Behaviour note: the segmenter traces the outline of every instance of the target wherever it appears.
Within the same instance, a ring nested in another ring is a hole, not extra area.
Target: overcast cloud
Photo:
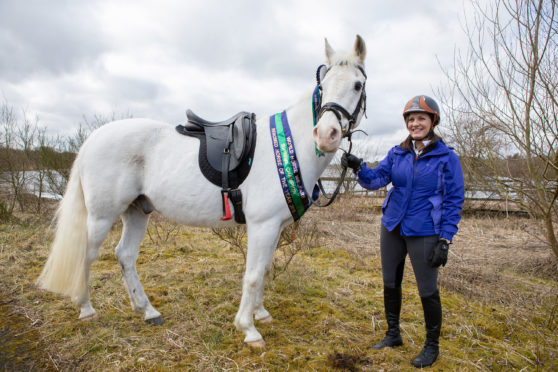
[[[313,87],[315,70],[324,60],[324,38],[328,38],[334,49],[349,50],[357,33],[366,41],[368,52],[366,63],[367,74],[368,116],[361,124],[373,146],[383,152],[406,137],[401,116],[402,106],[415,94],[434,95],[433,90],[444,81],[437,59],[443,64],[451,64],[455,47],[463,46],[464,38],[460,23],[464,5],[461,1],[351,1],[280,1],[142,0],[128,1],[110,0],[88,1],[0,0],[0,93],[4,102],[38,117],[50,134],[70,135],[85,117],[131,114],[135,117],[147,117],[174,123],[183,122],[185,109],[189,108],[211,120],[223,119],[243,110],[269,115],[280,111]]]

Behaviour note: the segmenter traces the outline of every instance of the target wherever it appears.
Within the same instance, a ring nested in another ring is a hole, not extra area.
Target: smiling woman
[[[407,150],[412,150],[413,146],[417,149],[417,157],[423,150],[436,136],[434,132],[434,127],[440,123],[440,112],[439,107],[435,100],[425,95],[420,95],[412,98],[406,105],[403,112],[403,116],[410,136],[402,143],[401,147]]]
[[[433,122],[430,116],[425,113],[412,113],[407,116],[407,128],[409,132],[411,137],[415,142],[415,146],[420,150],[424,149],[424,145],[423,141],[427,139],[433,128]],[[418,144],[420,141],[420,145]]]
[[[412,97],[404,107],[403,115],[409,135],[399,146],[394,146],[376,168],[370,169],[357,156],[344,154],[341,162],[355,170],[359,184],[366,189],[375,190],[392,183],[393,187],[388,193],[382,207],[383,212],[380,242],[384,288],[384,304],[388,328],[385,338],[373,347],[377,349],[403,345],[399,325],[402,296],[401,289],[405,259],[408,253],[412,264],[423,306],[426,329],[426,341],[423,350],[412,362],[415,367],[431,366],[439,355],[439,338],[442,321],[441,303],[437,285],[438,267],[447,263],[449,245],[456,232],[464,197],[463,177],[458,157],[433,131],[440,120],[439,107],[433,99],[424,95]]]

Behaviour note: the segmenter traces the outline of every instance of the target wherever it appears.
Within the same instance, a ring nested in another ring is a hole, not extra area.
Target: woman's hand
[[[341,166],[346,167],[352,168],[354,172],[358,172],[361,168],[362,167],[363,159],[351,154],[343,153],[341,160]]]
[[[436,268],[442,265],[443,267],[447,263],[449,247],[450,242],[445,239],[440,239],[430,253],[428,257],[428,262],[431,267]]]

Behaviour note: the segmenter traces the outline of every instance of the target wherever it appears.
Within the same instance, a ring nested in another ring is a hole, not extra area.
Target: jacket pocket
[[[382,212],[383,213],[384,213],[387,206],[389,202],[389,200],[395,188],[393,186],[388,192],[384,201],[381,208]]]
[[[428,198],[428,199],[431,205],[432,205],[431,216],[436,234],[439,234],[441,230],[442,205],[442,199],[441,195],[435,195]]]

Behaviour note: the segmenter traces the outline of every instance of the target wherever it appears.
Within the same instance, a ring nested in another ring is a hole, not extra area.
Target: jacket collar
[[[425,149],[425,151],[421,157],[433,156],[437,156],[444,155],[450,152],[450,148],[443,142],[444,141],[440,139],[428,145]],[[403,155],[407,153],[415,154],[412,150],[406,150],[397,145],[395,148],[394,153],[399,155]]]

